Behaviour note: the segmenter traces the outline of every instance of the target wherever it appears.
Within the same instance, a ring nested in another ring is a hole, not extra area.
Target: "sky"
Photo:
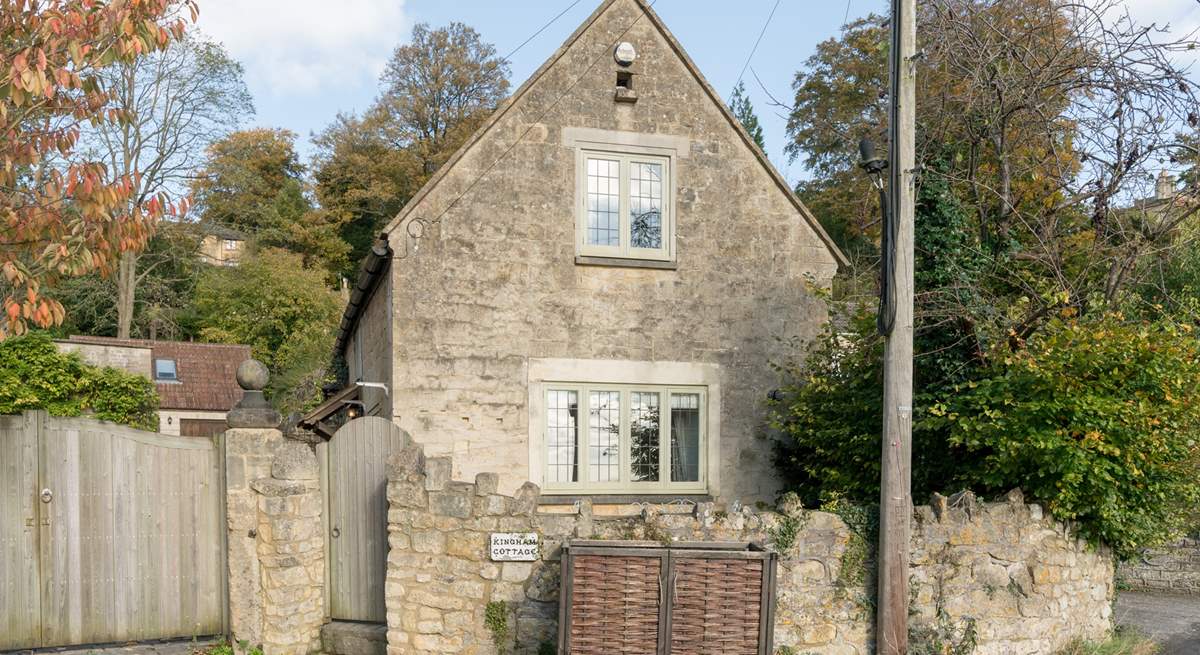
[[[298,133],[302,154],[311,154],[308,138],[332,122],[338,113],[355,113],[366,109],[378,93],[378,76],[394,48],[408,40],[413,25],[424,21],[435,27],[457,20],[472,26],[503,55],[507,55],[563,10],[570,9],[512,56],[510,61],[513,89],[535,72],[602,0],[237,0],[200,0],[199,29],[220,42],[245,66],[247,83],[254,96],[257,114],[246,126],[283,127]],[[777,0],[766,0],[655,0],[654,7],[710,82],[727,99],[749,57],[751,63],[743,78],[764,129],[769,157],[793,183],[804,174],[802,163],[790,163],[783,151],[786,138],[786,111],[775,102],[790,103],[792,79],[819,42],[837,36],[846,21],[887,10],[887,0]],[[1200,0],[1127,0],[1125,7],[1140,23],[1170,24],[1176,37],[1200,27]],[[762,42],[753,50],[760,33]]]

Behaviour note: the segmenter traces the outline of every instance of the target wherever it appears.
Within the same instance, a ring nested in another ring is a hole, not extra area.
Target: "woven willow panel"
[[[670,652],[674,655],[758,655],[759,649],[760,611],[762,599],[763,560],[723,559],[688,559],[675,560],[674,602],[671,611]]]
[[[574,559],[574,589],[571,608],[570,633],[571,655],[655,655],[658,648],[661,559],[649,557],[625,557],[581,555]]]

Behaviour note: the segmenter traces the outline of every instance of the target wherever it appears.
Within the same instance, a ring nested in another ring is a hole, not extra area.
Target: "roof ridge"
[[[841,266],[849,266],[849,260],[763,152],[756,144],[733,114],[725,102],[703,75],[677,39],[651,6],[658,0],[631,0],[641,9],[702,88],[764,169]],[[381,237],[385,239],[398,227],[410,218],[416,208],[433,191],[455,166],[501,119],[507,115],[554,64],[558,62],[603,13],[619,0],[604,0],[597,8],[531,76],[499,107],[494,111],[487,121],[470,136],[384,228]],[[522,134],[509,148],[515,147],[525,135]]]

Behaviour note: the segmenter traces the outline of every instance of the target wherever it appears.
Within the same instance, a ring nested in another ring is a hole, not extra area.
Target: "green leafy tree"
[[[424,24],[415,25],[410,41],[395,50],[380,79],[381,95],[361,117],[341,116],[314,140],[319,148],[313,164],[317,198],[321,207],[335,216],[343,239],[351,246],[347,275],[365,255],[384,226],[485,120],[504,98],[509,88],[507,63],[472,27],[456,22],[435,30]]]
[[[932,409],[950,429],[950,444],[970,455],[960,463],[959,478],[993,494],[1016,486],[1043,503],[1060,519],[1076,521],[1083,534],[1093,541],[1110,545],[1118,555],[1128,557],[1194,525],[1188,522],[1200,498],[1200,353],[1200,344],[1191,328],[1166,322],[1130,325],[1117,315],[1090,322],[1057,321],[1020,351],[995,363],[980,379],[967,383]]]
[[[274,405],[285,411],[305,409],[320,400],[320,388],[331,376],[328,363],[343,304],[339,295],[327,287],[325,272],[317,268],[305,268],[302,256],[281,249],[269,248],[256,252],[236,268],[211,268],[202,274],[196,288],[195,304],[201,339],[212,342],[249,344],[254,356],[268,366],[272,378],[267,391]]]
[[[835,318],[821,337],[808,346],[801,361],[778,366],[785,380],[780,392],[769,404],[771,424],[780,438],[776,461],[788,487],[800,493],[807,506],[814,507],[827,498],[842,497],[858,502],[873,502],[879,494],[883,340],[876,331],[873,308],[864,303],[834,303]],[[918,497],[947,489],[954,476],[957,455],[948,446],[945,426],[928,422],[928,410],[955,386],[973,378],[985,363],[970,323],[954,313],[957,306],[978,304],[975,281],[985,263],[962,225],[970,217],[942,176],[931,175],[924,178],[918,192],[916,231],[917,255],[915,271],[916,294],[922,304],[946,310],[925,312],[914,324],[915,384],[913,434],[913,490]]]
[[[732,112],[758,147],[765,152],[766,148],[762,128],[749,98],[745,94],[745,86],[743,82],[739,82],[735,88],[729,102],[729,106]]]
[[[78,355],[61,353],[46,333],[36,332],[0,342],[0,414],[16,414],[29,410],[42,409],[53,415],[71,417],[88,414],[100,419],[125,424],[139,429],[158,431],[158,395],[154,384],[146,377],[111,368],[99,368],[85,364]]]
[[[337,213],[314,207],[305,176],[306,171],[295,150],[295,134],[285,129],[253,129],[233,133],[213,144],[208,151],[208,156],[194,186],[201,221],[226,226],[250,235],[260,246],[284,248],[300,255],[308,267],[320,265],[332,274],[344,269],[349,248],[339,234],[341,220]]]
[[[197,335],[191,308],[196,280],[204,265],[197,258],[196,253],[202,236],[195,224],[164,220],[159,224],[153,237],[136,259],[136,296],[128,336],[143,338],[188,339]],[[119,283],[118,276],[103,276],[94,274],[63,282],[53,293],[64,306],[67,316],[62,326],[53,331],[57,334],[83,334],[103,336],[120,336]]]

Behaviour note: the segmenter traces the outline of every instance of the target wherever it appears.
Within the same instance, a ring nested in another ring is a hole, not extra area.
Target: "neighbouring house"
[[[201,261],[210,265],[227,266],[237,266],[243,255],[246,244],[246,238],[242,233],[227,227],[211,223],[204,223],[199,226],[203,236],[200,243],[198,254]]]
[[[796,353],[786,340],[813,338],[828,318],[820,295],[845,260],[832,241],[736,120],[664,24],[643,0],[606,0],[526,83],[510,97],[388,225],[362,267],[337,337],[337,350],[346,360],[351,385],[334,400],[391,419],[434,455],[453,454],[455,479],[470,479],[480,471],[501,471],[501,491],[510,493],[526,479],[541,485],[544,502],[569,502],[581,496],[632,500],[683,498],[749,502],[773,497],[779,488],[762,420],[764,400],[779,381],[771,365]],[[336,408],[328,405],[306,418],[316,424]]]
[[[77,335],[55,342],[61,351],[78,353],[85,362],[98,366],[108,366],[146,376],[155,382],[160,401],[160,434],[207,437],[222,433],[226,428],[226,414],[242,396],[242,391],[235,379],[236,368],[251,356],[249,345],[237,345],[130,339]]]

